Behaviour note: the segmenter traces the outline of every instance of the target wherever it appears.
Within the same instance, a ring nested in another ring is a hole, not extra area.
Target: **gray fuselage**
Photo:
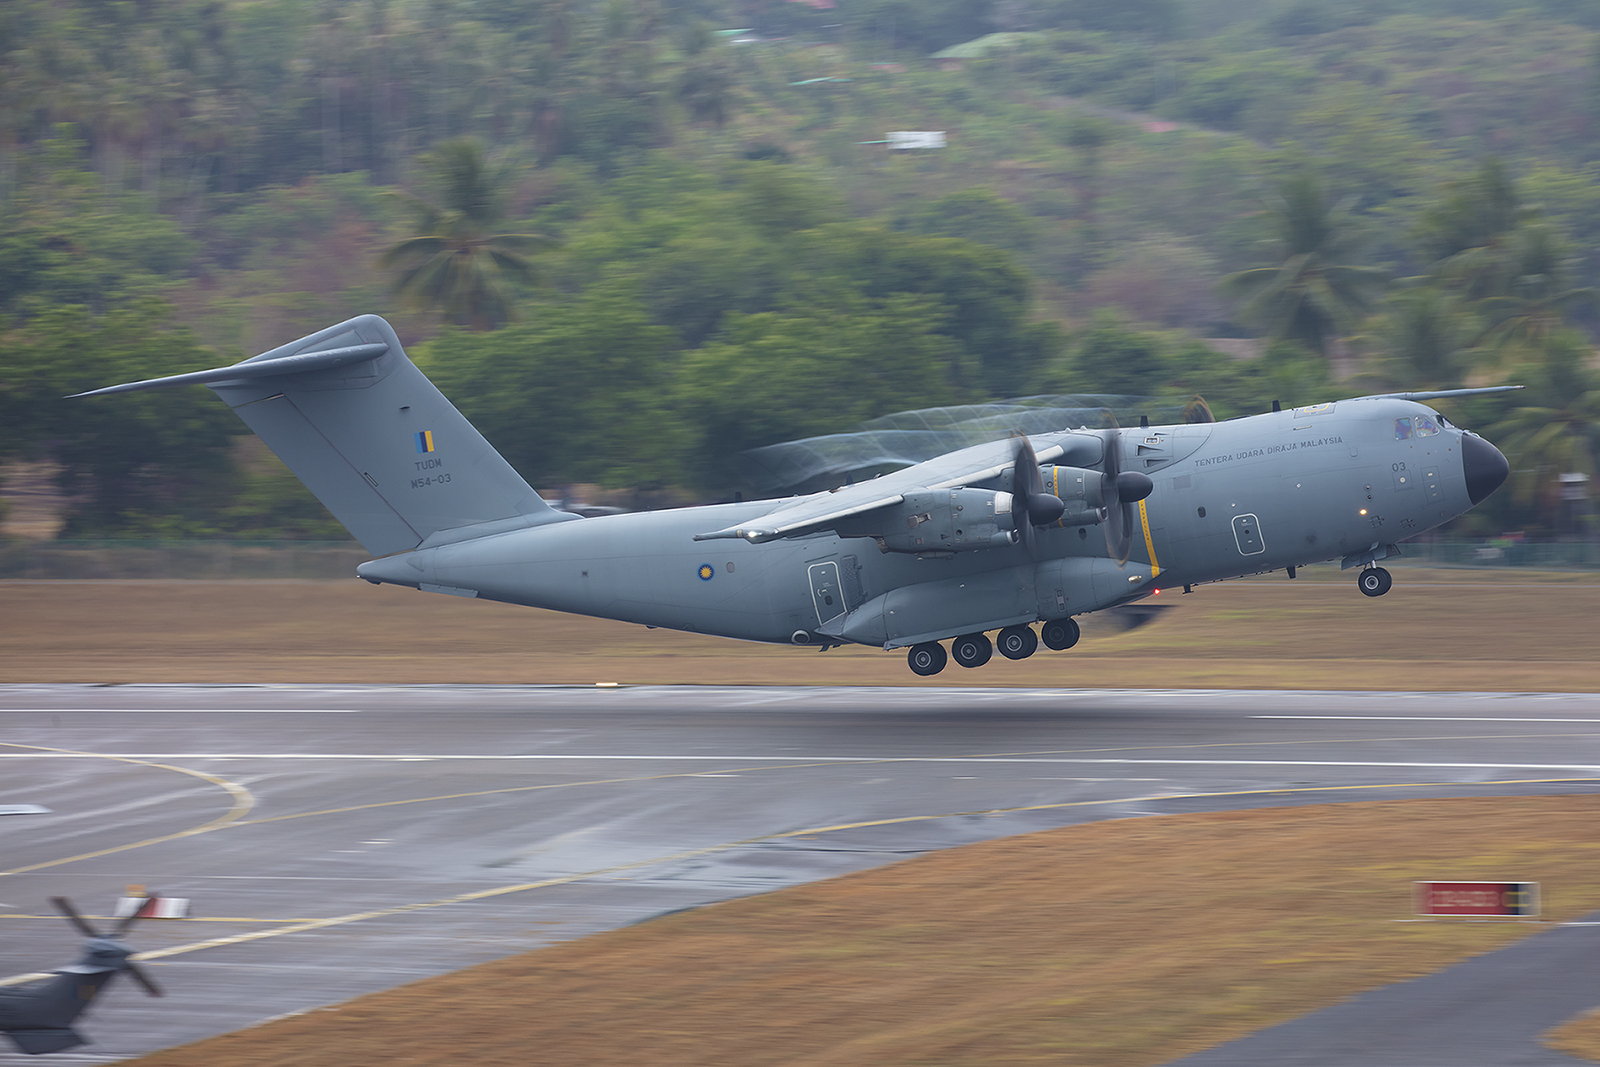
[[[1120,433],[1122,469],[1144,472],[1155,482],[1152,493],[1133,508],[1132,549],[1126,563],[1111,558],[1095,524],[1041,528],[1032,553],[1022,544],[950,553],[883,552],[875,539],[826,532],[757,544],[736,540],[696,541],[696,535],[770,514],[784,502],[766,500],[558,522],[407,552],[361,565],[364,579],[732,638],[783,643],[857,642],[890,648],[1042,619],[1064,618],[1141,598],[1155,591],[1340,558],[1348,564],[1382,558],[1394,543],[1438,526],[1474,506],[1470,451],[1493,446],[1448,424],[1423,403],[1371,397],[1214,423],[1127,429]],[[1031,438],[1037,448],[1099,434],[1081,429]]]

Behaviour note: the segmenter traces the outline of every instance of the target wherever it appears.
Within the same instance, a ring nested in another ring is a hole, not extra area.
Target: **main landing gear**
[[[940,642],[926,642],[912,646],[908,651],[908,663],[912,671],[919,676],[931,676],[940,672],[951,657],[962,667],[975,668],[989,662],[996,647],[1005,658],[1012,660],[1025,659],[1036,651],[1041,641],[1052,650],[1065,650],[1077,643],[1081,632],[1078,624],[1071,618],[1046,622],[1037,635],[1029,626],[1017,625],[1000,630],[995,644],[982,632],[960,636],[952,640],[948,655]]]
[[[1361,571],[1358,577],[1358,586],[1361,592],[1370,597],[1382,596],[1392,588],[1393,580],[1390,572],[1381,567],[1370,567]]]

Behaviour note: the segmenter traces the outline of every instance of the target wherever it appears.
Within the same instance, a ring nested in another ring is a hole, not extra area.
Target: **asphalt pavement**
[[[120,984],[81,1025],[96,1043],[52,1059],[60,1064],[117,1060],[676,910],[847,873],[967,842],[1103,819],[1345,800],[1585,792],[1600,788],[1600,696],[1061,690],[266,686],[0,686],[0,808],[33,804],[49,812],[0,816],[0,974],[18,976],[70,962],[79,940],[45,903],[61,894],[102,917],[130,882],[193,901],[193,919],[141,922],[130,937],[171,997],[157,1003]],[[1228,1046],[1182,1063],[1431,1066],[1418,1042],[1475,1064],[1565,1064],[1533,1042],[1548,1025],[1600,1003],[1594,928],[1573,926],[1247,1039],[1267,1043],[1302,1025],[1280,1045]],[[1510,983],[1544,1007],[1503,1010],[1527,1022],[1488,1060],[1481,1033],[1496,983]]]

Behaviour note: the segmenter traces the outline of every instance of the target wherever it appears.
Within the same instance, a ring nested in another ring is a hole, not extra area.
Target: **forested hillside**
[[[63,402],[79,389],[233,362],[362,311],[391,318],[414,356],[532,483],[557,497],[576,482],[633,490],[646,500],[711,499],[742,488],[739,450],[842,429],[893,411],[1051,392],[1206,399],[1219,418],[1367,391],[1520,382],[1523,392],[1454,406],[1452,416],[1489,434],[1513,459],[1512,485],[1468,518],[1462,532],[1592,536],[1594,484],[1559,477],[1592,473],[1600,447],[1600,6],[1583,0],[207,0],[9,0],[0,7],[0,463],[46,464],[72,501],[63,536],[342,537],[323,511],[204,389]],[[883,142],[893,130],[944,130],[947,147],[895,152]]]

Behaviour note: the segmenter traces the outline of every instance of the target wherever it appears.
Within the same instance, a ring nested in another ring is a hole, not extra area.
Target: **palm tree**
[[[1246,300],[1241,313],[1259,323],[1272,338],[1294,340],[1326,357],[1329,343],[1350,327],[1370,306],[1373,292],[1385,281],[1379,269],[1343,263],[1357,237],[1349,201],[1330,206],[1320,180],[1308,170],[1287,180],[1268,211],[1276,233],[1275,265],[1243,271],[1224,279],[1225,290]]]
[[[1415,285],[1392,294],[1373,334],[1363,340],[1380,353],[1378,369],[1386,385],[1422,389],[1448,389],[1460,386],[1471,368],[1471,350],[1480,331],[1476,317],[1454,292],[1429,285]]]
[[[1488,432],[1501,443],[1512,465],[1511,483],[1515,500],[1521,504],[1533,504],[1545,521],[1557,526],[1563,506],[1560,474],[1575,473],[1591,475],[1590,487],[1600,452],[1600,377],[1587,364],[1589,349],[1581,336],[1560,331],[1544,339],[1541,363],[1529,372],[1527,400]]]
[[[1485,334],[1485,340],[1497,348],[1520,344],[1536,348],[1564,323],[1570,310],[1579,305],[1594,305],[1595,291],[1590,288],[1567,288],[1566,282],[1570,269],[1571,257],[1557,229],[1548,223],[1537,222],[1523,225],[1510,235],[1507,252],[1508,275],[1502,293],[1479,300],[1479,306],[1493,325]]]
[[[440,188],[439,203],[406,196],[417,211],[419,235],[401,242],[381,254],[379,265],[396,271],[395,290],[402,298],[422,308],[436,310],[448,321],[478,331],[490,330],[513,317],[508,282],[532,283],[536,278],[535,266],[525,253],[552,245],[551,239],[536,234],[496,234],[492,232],[503,217],[503,197],[508,174],[505,168],[491,169],[478,142],[464,139],[445,143],[434,151],[432,162]]]

